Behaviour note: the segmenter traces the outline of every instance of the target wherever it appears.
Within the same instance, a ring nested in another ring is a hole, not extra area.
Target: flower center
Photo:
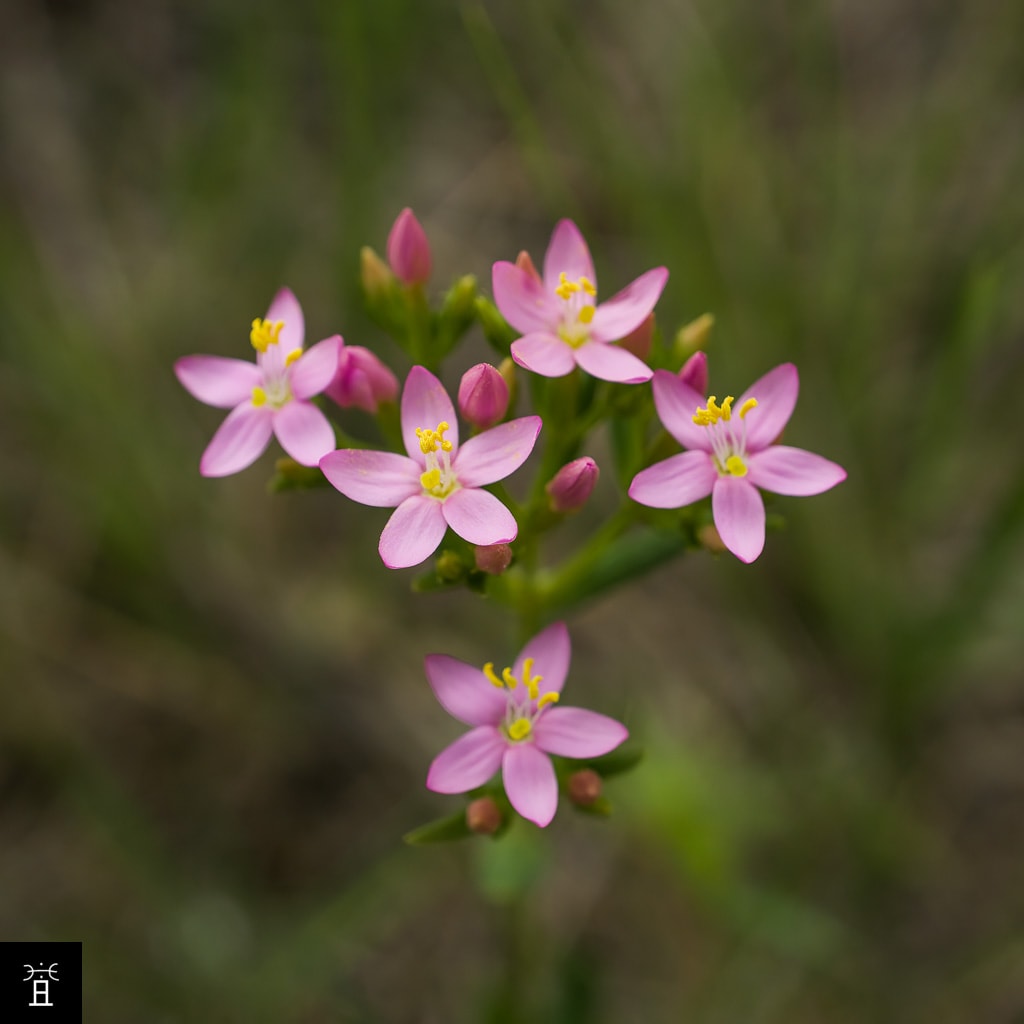
[[[748,471],[746,460],[746,417],[758,404],[755,398],[748,398],[738,410],[739,426],[734,418],[732,408],[733,396],[727,396],[719,406],[715,396],[708,396],[706,407],[698,407],[691,420],[697,425],[707,429],[712,447],[712,456],[719,476],[745,477]]]
[[[558,331],[559,337],[575,349],[589,340],[589,326],[593,319],[595,311],[593,299],[596,295],[596,288],[588,278],[582,276],[576,281],[569,281],[566,272],[561,272],[559,285],[555,288],[555,292],[566,304],[562,323]]]
[[[543,680],[541,676],[533,674],[534,658],[524,660],[522,680],[517,678],[510,667],[504,668],[499,678],[492,662],[483,665],[483,674],[493,686],[506,691],[507,707],[501,727],[510,741],[517,743],[527,740],[531,736],[534,725],[546,707],[559,701],[559,693],[551,691],[540,696],[539,685]]]
[[[425,471],[420,478],[421,485],[425,494],[443,500],[459,486],[451,465],[450,454],[453,449],[452,442],[444,438],[444,433],[451,427],[447,421],[441,421],[435,429],[425,428],[416,428],[416,435],[419,441],[421,450],[425,457]]]

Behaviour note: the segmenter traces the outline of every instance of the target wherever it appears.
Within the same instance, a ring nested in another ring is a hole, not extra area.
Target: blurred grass
[[[389,351],[357,307],[358,246],[382,246],[392,216],[411,203],[434,243],[439,284],[529,247],[537,257],[557,216],[575,216],[591,240],[604,290],[659,262],[673,270],[658,316],[666,329],[713,310],[712,387],[732,392],[783,359],[800,365],[802,396],[787,437],[844,463],[850,481],[822,498],[777,503],[788,524],[754,568],[693,557],[574,620],[574,693],[629,720],[652,748],[643,769],[612,787],[619,813],[607,829],[566,816],[553,829],[554,856],[534,898],[528,990],[553,1020],[1015,1022],[1024,1014],[1021,640],[1024,468],[1014,402],[1023,382],[1022,10],[1015,5],[652,3],[234,3],[16,2],[2,13],[0,237],[0,633],[0,878],[0,938],[85,938],[88,994],[107,1020],[473,1021],[485,1011],[502,937],[466,882],[478,852],[400,850],[401,833],[450,805],[421,790],[426,764],[450,733],[420,677],[427,649],[485,660],[505,641],[497,615],[469,598],[412,599],[373,551],[381,519],[326,492],[269,499],[260,469],[223,481],[200,481],[195,465],[217,417],[180,392],[169,367],[187,352],[238,354],[244,326],[283,282],[303,300],[310,331]]]

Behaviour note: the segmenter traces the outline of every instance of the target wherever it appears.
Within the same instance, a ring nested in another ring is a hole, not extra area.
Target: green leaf
[[[466,838],[472,835],[467,824],[465,811],[461,810],[454,814],[423,825],[407,833],[402,839],[406,844],[416,846],[452,841]]]

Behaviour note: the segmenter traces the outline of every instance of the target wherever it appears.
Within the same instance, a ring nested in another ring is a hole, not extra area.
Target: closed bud
[[[389,234],[387,242],[387,259],[394,273],[405,285],[422,285],[428,281],[431,273],[432,263],[430,248],[425,232],[410,208],[404,208],[396,219]]]
[[[549,498],[549,503],[552,510],[561,513],[574,511],[582,507],[590,497],[599,476],[599,467],[591,457],[582,457],[563,466],[548,483],[545,488]]]
[[[394,402],[397,398],[399,386],[397,378],[386,365],[382,363],[374,353],[364,347],[343,345],[340,350],[338,368],[334,378],[325,391],[326,395],[343,408],[355,407],[375,415],[381,402]]]
[[[536,281],[541,282],[541,277],[536,268],[528,252],[524,250],[519,253],[514,264],[520,269],[525,271],[533,277]]]
[[[480,797],[470,802],[466,809],[466,824],[471,832],[481,835],[493,835],[501,828],[503,821],[503,815],[495,800],[490,797]]]
[[[677,357],[681,360],[685,359],[695,352],[706,349],[715,320],[711,313],[704,313],[696,319],[685,325],[678,331],[675,341],[675,349]]]
[[[455,551],[445,550],[437,557],[435,564],[435,570],[439,579],[447,583],[457,583],[465,577],[466,567],[459,555]]]
[[[458,392],[458,401],[461,414],[470,424],[479,429],[485,429],[500,421],[504,417],[509,405],[509,390],[506,381],[495,367],[486,363],[480,363],[467,370],[462,377]]]
[[[371,247],[365,245],[360,252],[360,277],[363,288],[368,299],[372,301],[384,299],[391,293],[395,284],[395,278],[388,266],[384,263]]]
[[[655,315],[651,311],[640,325],[618,343],[619,347],[625,349],[642,360],[646,360],[650,353],[652,343],[655,321]]]
[[[708,369],[706,352],[697,351],[689,358],[680,370],[678,375],[681,381],[689,386],[701,396],[706,396],[708,385]]]
[[[457,280],[443,298],[438,319],[438,335],[440,347],[439,354],[447,354],[472,325],[476,318],[477,281],[474,275],[464,275]]]
[[[492,575],[499,575],[505,572],[511,563],[513,554],[510,545],[505,543],[490,545],[479,545],[474,548],[474,556],[476,568],[480,571]]]
[[[570,800],[578,806],[589,807],[596,803],[602,793],[602,779],[593,769],[583,769],[573,773],[568,779],[567,792]]]

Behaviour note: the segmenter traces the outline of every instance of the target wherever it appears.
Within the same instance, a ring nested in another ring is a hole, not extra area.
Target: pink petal
[[[790,362],[774,368],[754,383],[732,405],[737,412],[749,398],[754,397],[758,403],[757,407],[749,411],[745,418],[747,433],[747,450],[751,452],[766,447],[778,438],[792,414],[796,404],[799,388],[798,369]]]
[[[460,483],[465,487],[479,487],[494,483],[507,477],[521,466],[531,454],[543,422],[539,416],[529,416],[514,420],[485,431],[469,439],[462,445],[453,466]]]
[[[508,703],[505,691],[496,687],[488,681],[481,669],[446,655],[432,654],[425,657],[426,675],[436,697],[448,713],[466,724],[474,726],[499,724],[503,719]]]
[[[277,346],[269,346],[283,350],[285,355],[296,348],[302,348],[304,340],[304,319],[302,309],[297,299],[289,288],[281,288],[275,296],[267,312],[265,319],[272,322],[280,320],[284,323]]]
[[[697,408],[705,406],[705,397],[675,375],[665,370],[659,370],[654,373],[652,387],[655,406],[661,421],[668,431],[683,447],[711,452],[712,446],[707,428],[699,426],[692,421]]]
[[[518,531],[516,522],[511,513],[500,500],[487,491],[470,488],[463,488],[452,493],[441,505],[444,520],[462,538],[472,544],[489,545],[509,542],[515,539]]]
[[[630,498],[642,505],[655,508],[681,508],[700,500],[711,494],[718,476],[711,457],[704,451],[687,451],[670,457],[639,472],[634,478],[628,490]]]
[[[437,500],[421,494],[406,498],[396,509],[383,530],[379,544],[379,552],[386,566],[394,569],[410,567],[419,564],[433,554],[443,538],[447,528],[441,505]]]
[[[785,446],[771,446],[748,457],[748,480],[757,487],[783,495],[806,496],[818,494],[830,489],[846,479],[846,472],[842,467],[816,454],[797,448]]]
[[[651,379],[653,371],[641,360],[626,350],[604,342],[590,341],[574,351],[576,361],[581,368],[592,376],[606,381],[625,383],[641,383]]]
[[[551,330],[559,320],[561,313],[558,298],[546,291],[540,280],[517,266],[506,261],[499,261],[492,267],[492,286],[495,303],[502,315],[513,328],[524,333]]]
[[[493,725],[478,727],[463,735],[438,755],[430,766],[426,783],[427,788],[434,792],[449,794],[462,793],[482,785],[492,777],[501,765],[506,746],[506,742],[499,730]]]
[[[662,266],[646,272],[609,300],[597,306],[591,325],[591,337],[598,341],[615,341],[623,338],[637,328],[653,310],[668,279],[668,270]]]
[[[236,359],[203,355],[195,355],[178,359],[174,365],[174,371],[179,381],[193,397],[209,405],[222,408],[232,408],[249,399],[254,388],[262,384],[263,378],[258,366],[254,363]]]
[[[526,369],[547,377],[560,377],[571,373],[576,366],[572,348],[558,337],[549,333],[531,333],[520,338],[511,344],[511,354],[514,361]]]
[[[560,285],[560,275],[563,271],[569,281],[575,282],[585,276],[596,288],[597,280],[588,246],[577,226],[571,220],[563,219],[555,226],[544,260],[544,287],[551,294]]]
[[[256,407],[247,402],[235,408],[222,423],[207,447],[200,461],[200,471],[203,476],[210,477],[226,476],[246,468],[254,462],[266,448],[273,431],[273,411],[266,406]]]
[[[708,365],[707,356],[704,351],[697,351],[690,356],[681,368],[678,374],[680,380],[702,396],[707,394],[708,388]]]
[[[592,758],[608,753],[628,738],[628,731],[622,724],[607,716],[585,709],[555,706],[544,711],[534,725],[533,733],[537,746],[546,753],[573,758]]]
[[[336,447],[336,441],[334,431],[328,419],[321,410],[309,402],[294,399],[275,412],[273,420],[273,429],[282,447],[290,457],[304,466],[317,466],[321,458]]]
[[[529,658],[533,659],[532,673],[543,677],[539,686],[541,693],[553,692],[560,693],[564,685],[571,658],[571,642],[566,625],[562,622],[556,622],[528,641],[514,663],[513,671],[517,678],[522,678],[525,661]]]
[[[712,506],[714,522],[724,544],[737,558],[747,563],[753,562],[762,552],[765,540],[765,512],[761,497],[756,487],[745,479],[728,477],[720,477],[713,487]]]
[[[549,757],[530,742],[506,747],[502,764],[504,788],[512,806],[522,817],[542,827],[547,826],[553,818],[557,808],[558,792],[555,773]]]
[[[404,444],[409,455],[420,465],[425,465],[424,458],[416,432],[417,428],[435,430],[441,422],[447,422],[450,426],[444,437],[453,443],[452,458],[458,452],[458,423],[453,405],[442,383],[427,369],[418,365],[411,368],[406,380],[401,402],[401,420]]]
[[[340,335],[335,335],[318,343],[305,352],[291,367],[290,382],[292,393],[297,399],[307,399],[325,390],[336,374],[343,342]]]
[[[422,467],[407,457],[397,453],[344,449],[328,453],[320,461],[320,467],[328,481],[345,496],[362,504],[378,507],[397,507],[408,498],[422,493],[420,481]]]

